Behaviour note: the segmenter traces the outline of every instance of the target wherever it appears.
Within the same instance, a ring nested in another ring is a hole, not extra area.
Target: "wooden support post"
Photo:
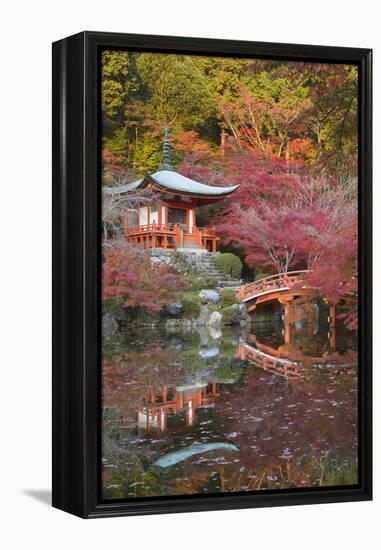
[[[156,235],[154,234],[152,234],[152,248],[155,248],[156,246]]]
[[[329,340],[330,350],[333,352],[337,351],[336,350],[336,328],[333,326],[331,326],[329,332]]]
[[[162,208],[161,203],[159,203],[157,204],[158,212],[158,224],[160,229],[163,224],[164,223],[162,219]]]
[[[164,235],[163,239],[164,245],[164,249],[167,249],[168,247],[168,240],[167,235]]]
[[[202,402],[202,388],[200,388],[199,387],[197,396],[198,400],[198,405],[201,406]]]
[[[287,301],[283,303],[285,308],[284,313],[284,322],[287,324],[291,323],[290,322],[291,306],[290,301]]]
[[[285,321],[284,330],[284,334],[285,344],[291,344],[291,324]]]
[[[336,305],[334,304],[330,304],[329,313],[329,326],[331,327],[335,327],[336,325]]]
[[[217,240],[213,239],[212,244],[212,252],[215,253],[216,253],[216,241]]]
[[[180,411],[183,407],[183,394],[181,391],[177,393],[176,398],[178,408]]]
[[[287,299],[283,300],[279,300],[282,305],[284,305],[284,313],[283,317],[284,325],[284,334],[285,344],[291,344],[291,300]]]

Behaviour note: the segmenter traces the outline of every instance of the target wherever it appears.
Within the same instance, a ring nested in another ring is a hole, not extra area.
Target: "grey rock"
[[[105,338],[109,338],[113,336],[118,330],[119,326],[118,323],[114,317],[111,313],[107,313],[103,315],[102,320],[102,333]]]
[[[199,294],[199,296],[204,303],[217,304],[220,300],[220,296],[218,292],[211,290],[201,290]]]
[[[199,316],[196,320],[196,324],[199,325],[206,325],[206,323],[208,319],[208,313],[209,315],[208,306],[205,304],[201,304],[200,308],[200,312]]]
[[[238,315],[242,316],[246,315],[246,308],[245,304],[238,303],[234,303],[236,304],[231,305],[231,309]]]
[[[165,312],[168,313],[168,314],[176,317],[181,315],[183,308],[183,307],[181,304],[177,303],[170,303],[172,304],[168,304],[165,308]]]

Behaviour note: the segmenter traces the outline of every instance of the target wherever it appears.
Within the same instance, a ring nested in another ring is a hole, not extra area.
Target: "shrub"
[[[189,293],[181,295],[180,302],[183,308],[183,315],[188,318],[195,318],[199,316],[200,312],[200,300],[198,296],[195,296]]]
[[[196,273],[192,273],[185,276],[186,288],[190,291],[199,291],[203,289],[208,289],[215,288],[218,284],[217,279],[211,276],[207,275],[201,275]]]
[[[236,293],[237,292],[232,289],[224,289],[221,295],[221,299],[220,302],[222,307],[225,307],[230,306],[236,303],[237,303],[237,298]]]
[[[240,278],[243,266],[242,262],[239,257],[232,253],[224,253],[216,258],[216,263],[219,270],[226,274],[231,276],[236,279]]]
[[[131,246],[128,242],[113,241],[103,250],[103,274],[102,297],[104,302],[114,303],[119,308],[121,304],[125,307],[142,308],[153,311],[159,311],[163,306],[172,302],[174,291],[184,288],[184,281],[176,272],[173,267],[161,264],[153,264],[146,250]]]
[[[227,306],[229,307],[224,307],[220,309],[220,313],[222,314],[222,323],[228,325],[234,324],[236,321],[236,315],[234,311],[232,310],[231,306]]]

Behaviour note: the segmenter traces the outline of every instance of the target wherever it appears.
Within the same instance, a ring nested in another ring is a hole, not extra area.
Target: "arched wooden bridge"
[[[303,283],[309,271],[305,270],[300,270],[273,275],[245,285],[240,286],[239,296],[241,301],[246,304],[248,312],[252,311],[259,304],[276,300],[291,299],[302,294],[308,290]]]
[[[295,271],[277,274],[241,286],[239,290],[239,295],[240,301],[246,305],[246,311],[252,314],[258,305],[269,302],[277,301],[284,305],[285,309],[283,319],[286,324],[290,322],[291,305],[293,299],[309,293],[314,289],[306,284],[308,270]],[[335,303],[329,303],[329,326],[336,326],[336,307]]]

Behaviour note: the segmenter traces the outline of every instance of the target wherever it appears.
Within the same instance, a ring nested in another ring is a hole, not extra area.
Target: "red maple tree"
[[[174,292],[185,284],[172,267],[159,263],[152,263],[150,257],[145,251],[133,246],[126,242],[117,242],[105,249],[104,254],[102,295],[105,302],[114,303],[118,305],[143,308],[155,311],[159,310],[165,305],[173,301]]]

